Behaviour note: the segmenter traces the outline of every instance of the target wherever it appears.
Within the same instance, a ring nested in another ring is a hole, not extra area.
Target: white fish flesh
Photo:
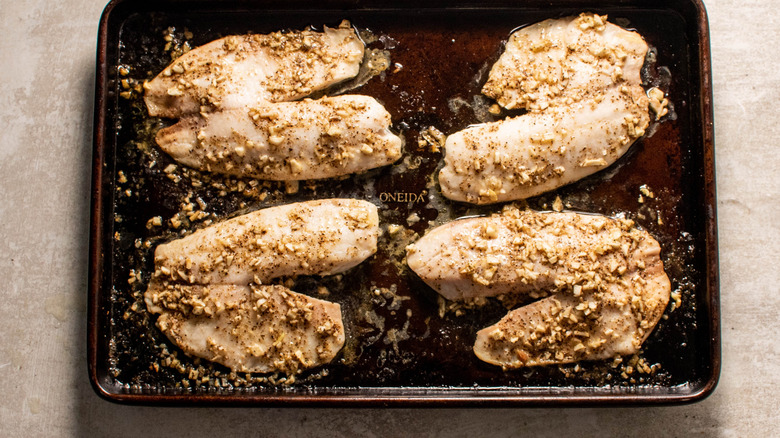
[[[255,106],[263,102],[276,102],[296,100],[357,75],[364,52],[364,45],[347,21],[337,28],[325,27],[323,32],[308,31],[276,32],[270,34],[232,35],[211,42],[187,52],[168,66],[156,77],[145,84],[145,100],[150,116],[177,118],[189,114]]]
[[[649,123],[648,98],[641,84],[640,72],[648,46],[639,35],[606,22],[606,17],[584,13],[578,17],[545,21],[519,30],[511,36],[504,53],[493,67],[483,92],[508,109],[526,109],[528,113],[494,122],[476,125],[450,135],[445,142],[445,165],[438,176],[443,194],[453,200],[477,204],[487,204],[528,198],[573,182],[607,167],[620,158],[645,131]]]
[[[513,296],[542,299],[512,311],[495,325],[478,332],[474,350],[480,359],[506,368],[597,359],[636,352],[660,318],[669,300],[671,287],[660,257],[660,245],[646,232],[635,228],[631,221],[574,213],[543,213],[509,209],[501,215],[458,220],[433,229],[408,249],[407,260],[410,267],[429,285],[447,299],[460,300],[478,297]]]
[[[263,209],[215,224],[196,231],[190,235],[158,246],[155,251],[155,278],[175,282],[184,282],[192,284],[227,284],[246,285],[252,282],[264,284],[275,278],[298,275],[329,275],[343,272],[359,264],[376,252],[378,233],[378,214],[376,206],[366,201],[350,199],[327,199],[295,203]]]
[[[154,282],[144,294],[147,307],[151,313],[159,314],[156,324],[164,334],[187,354],[222,364],[238,372],[281,372],[292,375],[304,370],[330,362],[343,346],[345,338],[340,305],[293,292],[283,286],[205,285],[179,285]]]
[[[269,180],[307,180],[335,177],[364,171],[393,163],[401,156],[402,140],[390,131],[391,117],[384,107],[371,97],[359,95],[345,95],[320,99],[259,105],[254,107],[220,111],[204,117],[200,115],[187,116],[174,125],[157,132],[157,144],[179,163],[204,171]]]
[[[290,375],[331,361],[344,344],[344,329],[339,305],[299,294],[282,286],[265,284],[280,277],[300,275],[328,275],[346,271],[373,255],[377,249],[378,221],[377,207],[365,201],[346,199],[325,199],[268,208],[234,218],[196,231],[192,235],[157,246],[155,253],[155,272],[144,297],[149,313],[158,314],[157,325],[166,336],[187,354],[217,362],[241,372],[282,372]]]

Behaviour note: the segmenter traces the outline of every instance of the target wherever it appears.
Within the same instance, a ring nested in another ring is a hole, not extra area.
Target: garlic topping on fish
[[[636,139],[643,135],[649,123],[648,99],[641,85],[640,71],[648,48],[641,36],[606,22],[606,16],[582,14],[578,17],[548,20],[526,27],[512,34],[505,51],[493,67],[482,91],[507,109],[526,109],[526,114],[499,121],[472,126],[449,136],[445,143],[445,166],[438,175],[443,194],[450,199],[478,204],[486,204],[528,198],[575,181],[609,166],[624,154]]]
[[[287,181],[329,178],[360,172],[390,164],[401,157],[402,139],[390,131],[391,117],[382,105],[371,97],[354,95],[298,100],[334,84],[357,75],[364,53],[364,45],[345,21],[338,29],[325,28],[323,33],[308,31],[226,37],[191,51],[181,57],[146,85],[145,97],[150,116],[181,117],[179,122],[158,132],[156,139],[161,148],[180,163],[200,170],[242,177]]]
[[[477,297],[516,295],[543,299],[512,311],[495,325],[479,332],[474,349],[480,359],[506,368],[599,359],[636,352],[659,320],[669,300],[671,286],[660,258],[660,246],[647,232],[637,229],[631,221],[577,213],[542,213],[509,208],[502,215],[458,220],[433,229],[408,249],[407,260],[410,267],[429,285],[447,299],[458,300]]]
[[[345,339],[341,310],[338,304],[309,297],[280,286],[218,284],[210,285],[184,285],[153,282],[144,295],[149,311],[158,314],[157,327],[187,354],[220,363],[238,372],[281,372],[291,375],[303,370],[330,362],[343,346]]]
[[[145,102],[151,116],[174,118],[197,113],[254,106],[264,102],[279,102],[296,100],[357,75],[364,52],[364,46],[351,26],[345,20],[337,29],[325,27],[323,32],[309,31],[275,32],[268,34],[232,35],[211,42],[187,52],[168,66],[156,77],[145,84]]]
[[[155,252],[155,278],[198,284],[233,284],[246,285],[252,282],[264,283],[279,277],[298,275],[329,275],[341,273],[359,264],[376,252],[378,233],[378,214],[376,206],[366,201],[350,199],[328,199],[295,203],[263,209],[215,224],[196,231],[190,235],[158,246]]]
[[[316,100],[306,99],[302,101],[267,104],[212,113],[206,119],[198,115],[185,117],[173,126],[159,130],[156,141],[166,153],[182,164],[205,171],[270,180],[308,180],[334,177],[364,171],[393,163],[401,156],[402,140],[388,129],[391,122],[390,114],[373,98],[360,95],[344,95]]]
[[[291,374],[326,363],[333,359],[344,343],[344,331],[339,305],[301,295],[281,286],[272,286],[265,284],[280,277],[300,275],[329,275],[343,272],[359,264],[377,251],[378,214],[376,206],[365,201],[349,199],[325,199],[268,208],[234,218],[196,231],[192,235],[157,246],[155,253],[155,272],[145,295],[148,311],[160,314],[156,324],[167,337],[188,354],[214,361],[241,372],[282,372]]]
[[[513,33],[508,40],[505,51],[491,69],[488,79],[482,90],[485,95],[495,99],[503,107],[509,109],[524,109],[534,112],[544,111],[548,107],[564,106],[584,99],[596,98],[607,89],[641,85],[641,71],[648,47],[645,41],[638,33],[626,30],[607,21],[607,16],[584,13],[576,17],[546,20],[523,28]]]

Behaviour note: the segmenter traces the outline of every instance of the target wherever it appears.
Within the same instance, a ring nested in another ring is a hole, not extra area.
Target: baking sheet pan
[[[684,403],[705,398],[716,386],[720,365],[718,282],[709,44],[706,15],[700,1],[680,0],[647,5],[640,1],[425,2],[339,1],[308,2],[128,1],[112,1],[104,11],[99,32],[94,138],[88,349],[90,378],[97,393],[112,401],[147,404],[518,406]],[[497,301],[478,308],[462,308],[443,301],[403,264],[403,248],[434,226],[462,216],[500,212],[501,205],[475,207],[443,199],[433,177],[442,163],[442,153],[418,142],[429,126],[448,134],[472,124],[497,118],[485,110],[491,102],[479,91],[510,32],[519,26],[585,11],[609,14],[610,21],[641,32],[653,50],[643,73],[647,83],[666,90],[673,105],[670,116],[655,124],[614,166],[576,183],[528,200],[523,206],[547,211],[558,196],[569,210],[631,217],[660,241],[666,270],[680,299],[679,308],[668,310],[638,356],[617,364],[606,361],[505,371],[477,360],[471,350],[476,331],[497,321],[507,310]],[[384,104],[393,117],[393,128],[405,138],[405,156],[395,165],[347,178],[300,184],[296,191],[286,185],[206,175],[178,166],[153,143],[154,132],[171,121],[148,117],[135,86],[160,72],[185,45],[194,47],[225,35],[339,25],[341,19],[349,19],[376,53],[389,54],[389,69],[350,92],[371,95]],[[186,357],[158,331],[141,298],[152,269],[154,246],[212,222],[267,206],[328,197],[357,197],[379,205],[381,226],[401,225],[401,232],[381,234],[377,255],[340,277],[288,279],[294,290],[316,296],[318,287],[325,284],[330,293],[326,298],[342,305],[347,338],[344,349],[332,364],[298,376],[293,384],[279,376],[231,374],[227,368]],[[637,373],[636,360],[657,367],[654,373]],[[655,197],[639,199],[642,185],[651,189]],[[200,213],[191,217],[181,207],[189,203]],[[174,228],[172,218],[184,218],[184,224]]]

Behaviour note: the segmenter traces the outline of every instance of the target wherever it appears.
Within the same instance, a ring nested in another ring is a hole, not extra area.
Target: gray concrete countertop
[[[780,344],[774,338],[780,330],[780,220],[780,204],[773,198],[778,194],[780,153],[775,148],[780,136],[780,113],[775,106],[780,100],[780,11],[772,0],[707,0],[712,39],[722,306],[723,366],[720,383],[713,395],[699,404],[663,408],[439,410],[407,409],[336,410],[332,409],[211,409],[127,407],[105,402],[94,394],[87,379],[85,338],[92,112],[97,24],[106,0],[0,0],[0,227],[0,400],[0,435],[10,437],[37,436],[216,436],[237,435],[278,436],[398,436],[406,434],[440,436],[538,436],[702,436],[753,437],[776,436],[780,415]]]

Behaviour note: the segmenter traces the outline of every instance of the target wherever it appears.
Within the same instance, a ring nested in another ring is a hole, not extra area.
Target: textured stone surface
[[[707,400],[690,406],[640,409],[366,410],[290,409],[165,409],[119,406],[101,400],[92,392],[87,379],[85,341],[89,172],[96,31],[104,0],[0,0],[0,241],[0,276],[3,282],[0,309],[0,436],[204,436],[229,434],[271,436],[397,436],[403,434],[439,436],[484,436],[487,430],[498,436],[526,435],[539,437],[576,436],[772,436],[780,418],[776,385],[780,382],[780,346],[773,338],[780,329],[780,232],[780,204],[774,198],[778,191],[780,154],[775,149],[780,127],[780,60],[772,55],[780,44],[780,13],[772,0],[708,0],[712,36],[721,263],[724,365],[718,390]]]

